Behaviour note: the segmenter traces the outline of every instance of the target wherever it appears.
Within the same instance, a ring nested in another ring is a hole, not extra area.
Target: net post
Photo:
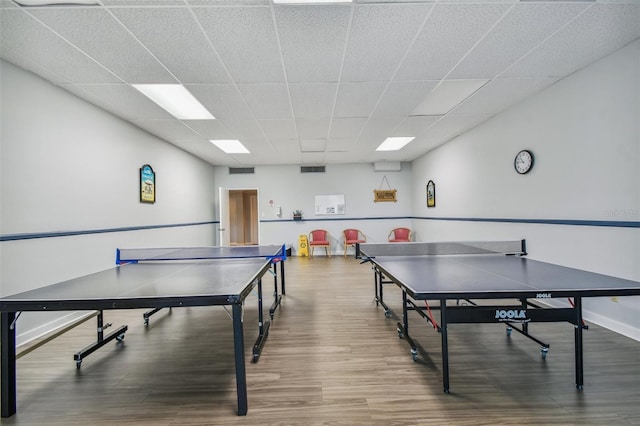
[[[521,241],[521,256],[526,256],[527,254],[526,245],[526,241],[527,240],[523,239]]]

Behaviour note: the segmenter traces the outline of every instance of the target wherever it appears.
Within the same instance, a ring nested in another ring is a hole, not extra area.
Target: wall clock
[[[521,150],[516,156],[514,162],[514,167],[517,173],[521,174],[525,174],[529,172],[533,166],[534,161],[534,157],[532,153],[528,150]]]

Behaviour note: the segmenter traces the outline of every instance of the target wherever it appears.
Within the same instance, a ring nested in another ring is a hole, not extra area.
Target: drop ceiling
[[[323,164],[413,160],[515,104],[630,43],[640,37],[640,0],[557,1],[475,0],[356,0],[350,4],[300,5],[275,5],[269,0],[100,0],[96,6],[56,6],[22,7],[10,0],[0,0],[0,56],[5,60],[34,73],[81,98],[215,165],[248,166],[271,164]],[[131,87],[142,83],[182,84],[217,118],[213,120],[177,120]],[[459,85],[474,89],[458,103],[439,112],[431,107],[445,88]],[[398,152],[376,152],[376,147],[388,136],[416,136],[411,143]],[[239,139],[251,153],[227,155],[210,143],[210,139]]]

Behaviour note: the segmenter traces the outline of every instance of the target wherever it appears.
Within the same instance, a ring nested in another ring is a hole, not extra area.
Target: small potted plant
[[[302,210],[301,210],[298,209],[293,211],[293,219],[297,221],[302,220],[302,216],[303,214]]]

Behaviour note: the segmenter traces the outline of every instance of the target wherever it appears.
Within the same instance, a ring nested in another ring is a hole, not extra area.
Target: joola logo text
[[[495,319],[504,320],[526,320],[526,310],[503,310],[499,309],[495,311]]]
[[[537,293],[536,296],[536,298],[552,298],[551,293]]]

